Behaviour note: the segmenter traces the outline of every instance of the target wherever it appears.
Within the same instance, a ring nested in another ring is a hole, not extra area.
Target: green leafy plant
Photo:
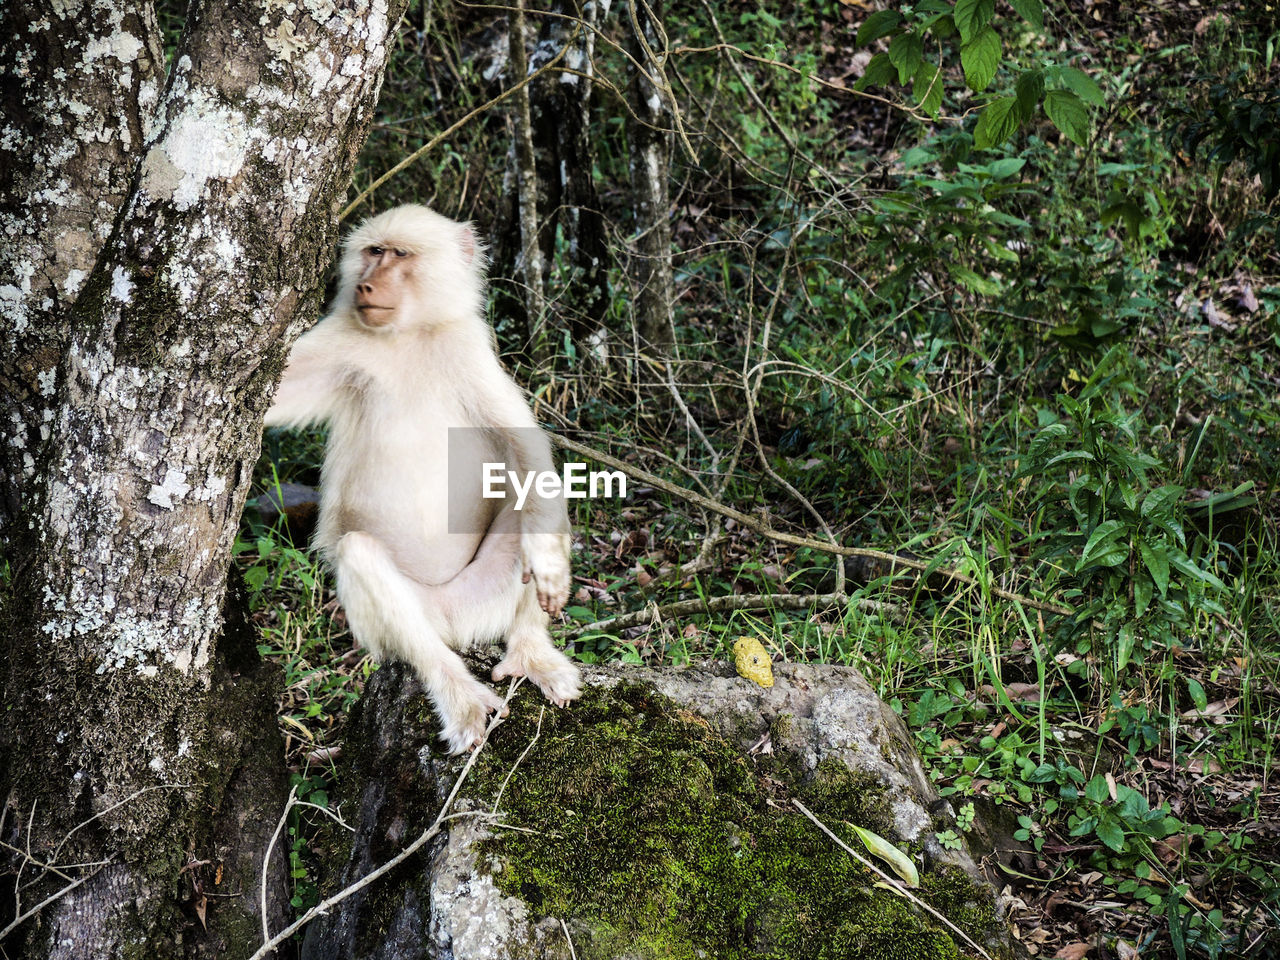
[[[888,38],[888,49],[873,56],[856,88],[891,84],[910,85],[912,98],[921,111],[936,120],[941,112],[946,84],[947,50],[957,52],[966,86],[975,94],[983,94],[993,83],[1005,58],[1002,32],[1008,35],[1019,27],[995,18],[995,0],[959,0],[953,6],[941,0],[924,0],[906,12],[893,9],[872,12],[857,32],[857,45],[863,46]],[[973,135],[978,150],[997,147],[1034,118],[1038,106],[1067,139],[1083,147],[1090,136],[1088,106],[1103,106],[1103,92],[1089,76],[1075,67],[1049,62],[1021,70],[1012,86],[1013,94],[988,99],[980,111]],[[1011,4],[1026,28],[1041,33],[1045,26],[1042,0],[1015,0]]]
[[[1124,368],[1125,347],[1117,344],[1102,359],[1077,396],[1060,395],[1057,402],[1066,416],[1048,419],[1040,426],[1017,478],[1036,478],[1041,484],[1039,500],[1054,515],[1041,554],[1059,565],[1073,585],[1064,595],[1083,602],[1076,620],[1081,627],[1100,622],[1115,673],[1123,672],[1137,652],[1151,650],[1157,643],[1172,646],[1179,632],[1190,628],[1196,612],[1226,613],[1217,596],[1226,589],[1207,556],[1197,551],[1189,538],[1184,488],[1177,482],[1163,482],[1172,472],[1141,438],[1142,414],[1124,409],[1122,399],[1139,394]],[[1083,631],[1077,652],[1091,650],[1091,631]]]

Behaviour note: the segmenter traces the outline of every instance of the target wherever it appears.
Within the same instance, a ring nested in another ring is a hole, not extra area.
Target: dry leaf
[[[1083,960],[1089,953],[1092,948],[1091,945],[1085,942],[1075,942],[1062,946],[1054,955],[1055,960]]]
[[[1040,698],[1040,687],[1036,684],[1012,682],[1005,685],[1006,692],[1011,700],[1038,702]]]

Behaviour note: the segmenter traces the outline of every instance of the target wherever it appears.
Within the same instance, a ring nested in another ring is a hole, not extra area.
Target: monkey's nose
[[[364,294],[365,296],[372,294],[373,290],[373,285],[369,283],[359,283],[356,288],[358,293]]]

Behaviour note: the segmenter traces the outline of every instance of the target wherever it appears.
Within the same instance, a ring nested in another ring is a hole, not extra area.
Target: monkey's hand
[[[532,579],[535,584],[541,608],[553,617],[560,613],[568,599],[570,580],[570,535],[560,533],[525,533],[522,538],[523,570],[523,581],[527,583]]]

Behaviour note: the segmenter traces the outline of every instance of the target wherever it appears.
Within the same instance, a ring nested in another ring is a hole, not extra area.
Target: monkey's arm
[[[570,528],[566,498],[547,498],[531,495],[520,512],[522,556],[526,583],[531,577],[536,585],[540,606],[554,617],[567,602],[570,582]],[[522,391],[501,368],[495,357],[489,361],[493,369],[479,379],[480,401],[475,413],[482,423],[500,432],[506,440],[509,456],[515,463],[507,466],[524,474],[555,471],[550,441],[538,424]]]
[[[328,419],[334,410],[342,380],[339,346],[328,332],[318,326],[299,339],[293,347],[285,370],[272,403],[264,419],[264,426],[301,427]]]

